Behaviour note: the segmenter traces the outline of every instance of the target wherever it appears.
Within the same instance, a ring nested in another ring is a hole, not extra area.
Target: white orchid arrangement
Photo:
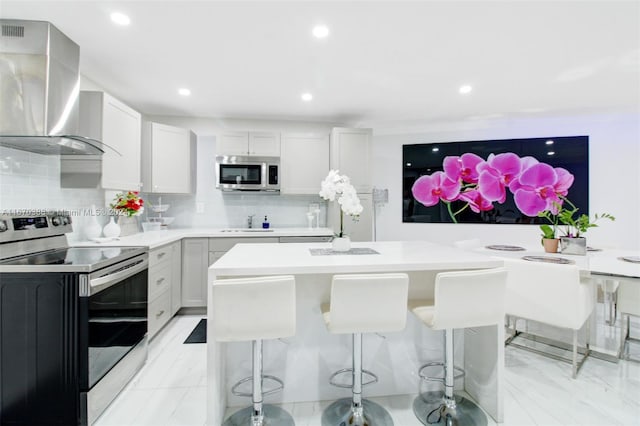
[[[343,226],[344,214],[351,216],[353,220],[357,220],[360,214],[364,209],[357,195],[355,188],[351,185],[349,177],[345,175],[340,175],[338,170],[330,170],[328,175],[321,183],[321,189],[319,193],[320,197],[329,201],[333,201],[337,200],[340,206],[340,231],[336,236],[342,238],[344,235]]]

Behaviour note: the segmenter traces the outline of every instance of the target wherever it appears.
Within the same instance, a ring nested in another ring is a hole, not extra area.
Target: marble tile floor
[[[593,358],[588,359],[576,380],[571,379],[570,365],[516,348],[507,347],[505,351],[506,374],[505,387],[505,425],[640,425],[640,362],[622,361],[616,364]],[[200,319],[201,315],[178,315],[150,342],[148,362],[97,421],[94,426],[142,426],[146,425],[201,426],[206,425],[206,344],[182,344]],[[411,408],[414,394],[372,399],[388,408],[397,426],[417,426],[422,425],[414,416]],[[293,415],[297,426],[320,426],[320,413],[331,401],[282,404]],[[640,320],[632,324],[632,335],[640,336]],[[631,351],[636,358],[640,358],[640,344],[632,344]],[[240,407],[227,409],[229,416]]]

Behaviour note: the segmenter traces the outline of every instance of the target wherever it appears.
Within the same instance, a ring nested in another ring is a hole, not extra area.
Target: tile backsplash
[[[61,209],[73,211],[74,232],[70,237],[71,241],[82,239],[82,229],[90,218],[89,206],[94,205],[100,208],[104,203],[104,190],[98,189],[76,189],[60,187],[60,157],[55,155],[43,155],[4,147],[0,147],[0,212],[12,210],[30,210]],[[98,221],[102,224],[107,222],[107,217],[99,217]]]

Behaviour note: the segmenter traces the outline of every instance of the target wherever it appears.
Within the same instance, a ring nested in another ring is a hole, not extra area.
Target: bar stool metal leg
[[[262,426],[263,422],[263,406],[262,383],[262,340],[255,340],[252,342],[253,356],[253,390],[252,394],[253,410],[251,418],[252,426]]]
[[[487,426],[487,417],[476,404],[465,398],[454,395],[454,360],[453,356],[454,350],[453,329],[446,329],[444,333],[445,345],[445,391],[443,396],[441,392],[426,392],[421,394],[414,400],[413,409],[416,416],[424,425],[438,425],[455,426],[459,425],[472,426]]]
[[[271,376],[262,376],[263,367],[262,356],[262,340],[253,340],[252,345],[253,358],[252,365],[252,406],[243,409],[235,413],[224,422],[222,426],[294,426],[295,424],[293,419],[287,411],[275,406],[263,404],[263,377],[274,378]]]
[[[352,398],[343,398],[334,402],[328,407],[324,411],[322,415],[322,426],[393,426],[394,424],[390,414],[383,407],[376,403],[366,399],[362,399],[362,333],[354,333],[352,336],[352,361],[353,371]]]

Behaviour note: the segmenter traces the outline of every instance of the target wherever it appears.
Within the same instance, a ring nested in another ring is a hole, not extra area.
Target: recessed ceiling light
[[[327,37],[329,33],[329,28],[324,25],[318,25],[314,27],[312,31],[313,35],[317,38],[323,38]]]
[[[464,85],[459,88],[459,93],[462,94],[467,94],[471,92],[472,91],[472,87],[469,85]]]
[[[304,93],[301,95],[301,99],[306,102],[308,102],[312,100],[313,99],[313,95],[310,93]]]
[[[552,140],[548,140],[544,143],[547,145],[553,145],[554,143],[554,141]]]
[[[439,148],[438,147],[434,147],[433,149],[432,147],[432,152],[438,152],[439,150]]]
[[[551,156],[555,155],[555,152],[554,151],[551,151],[547,152],[548,157],[549,156]]]
[[[178,91],[179,94],[183,96],[188,96],[192,93],[191,92],[189,89],[185,88],[180,88]]]
[[[123,26],[125,26],[130,24],[130,18],[126,15],[122,13],[118,12],[113,12],[110,16],[112,21],[116,24]]]

